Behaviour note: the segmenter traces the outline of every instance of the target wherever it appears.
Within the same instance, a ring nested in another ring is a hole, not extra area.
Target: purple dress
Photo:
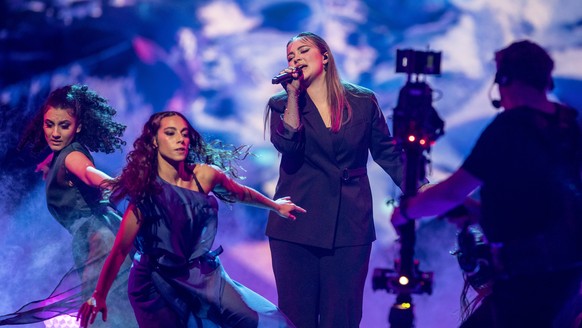
[[[144,200],[138,205],[141,215],[141,226],[136,239],[137,251],[130,274],[128,291],[130,300],[140,327],[294,327],[274,304],[230,278],[223,268],[217,256],[223,248],[211,252],[212,245],[217,231],[218,202],[214,196],[173,185],[158,177],[157,181],[161,188],[161,192]],[[203,190],[197,180],[199,190]]]

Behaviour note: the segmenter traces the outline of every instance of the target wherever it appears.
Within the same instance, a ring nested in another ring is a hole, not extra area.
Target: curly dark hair
[[[40,153],[47,145],[42,127],[45,113],[51,108],[67,110],[82,126],[81,130],[75,135],[75,141],[84,145],[92,152],[112,153],[117,149],[121,150],[126,143],[122,138],[126,126],[112,120],[117,111],[109,105],[106,99],[91,90],[85,85],[74,84],[65,86],[52,91],[43,105],[27,127],[18,145],[19,150],[30,144],[34,153]]]
[[[216,165],[233,177],[239,178],[236,162],[243,159],[249,154],[247,146],[235,147],[225,147],[218,141],[208,143],[204,141],[200,133],[195,130],[183,114],[173,111],[166,111],[153,114],[145,124],[141,134],[133,144],[134,149],[127,154],[127,163],[123,169],[121,175],[115,179],[106,182],[106,186],[111,189],[111,200],[116,203],[127,197],[130,203],[138,204],[149,196],[159,192],[160,186],[155,182],[158,174],[157,149],[154,148],[154,139],[160,127],[162,119],[173,116],[179,116],[186,122],[188,129],[188,136],[190,140],[188,155],[186,162],[190,165],[201,163]],[[229,200],[217,195],[220,199]]]

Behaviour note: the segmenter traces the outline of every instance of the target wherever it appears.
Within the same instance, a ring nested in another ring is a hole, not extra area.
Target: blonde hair
[[[342,83],[336,66],[334,57],[326,41],[316,34],[309,32],[302,32],[290,39],[287,46],[291,43],[298,40],[304,40],[311,43],[318,48],[321,53],[327,56],[327,63],[325,67],[326,71],[326,81],[328,96],[328,101],[330,105],[331,123],[331,131],[337,133],[343,124],[351,119],[352,113],[352,109],[347,100],[346,91]],[[343,110],[345,107],[347,110],[347,117],[344,117]]]

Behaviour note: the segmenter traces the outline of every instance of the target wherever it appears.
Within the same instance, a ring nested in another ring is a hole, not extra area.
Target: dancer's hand
[[[50,166],[50,164],[53,158],[54,154],[55,153],[50,153],[42,162],[38,163],[35,169],[35,172],[42,172],[43,180],[47,180],[46,179]]]
[[[297,218],[290,212],[295,211],[297,211],[302,213],[306,213],[306,210],[298,206],[292,202],[289,196],[285,196],[287,197],[282,197],[274,201],[278,204],[278,208],[277,210],[279,215],[284,218],[294,221]]]
[[[80,321],[80,327],[85,328],[94,323],[98,313],[102,311],[102,320],[105,322],[107,319],[107,308],[106,304],[105,299],[100,297],[94,293],[92,297],[88,301],[84,303],[79,310],[77,317],[77,321]]]

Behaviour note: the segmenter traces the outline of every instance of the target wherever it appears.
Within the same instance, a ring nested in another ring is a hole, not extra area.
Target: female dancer
[[[108,104],[107,100],[83,85],[68,85],[52,91],[44,104],[26,130],[19,144],[19,149],[31,145],[33,152],[39,152],[48,145],[52,152],[47,158],[48,168],[46,172],[46,195],[48,208],[53,217],[73,235],[72,250],[75,266],[63,279],[48,299],[27,304],[16,313],[0,316],[0,325],[38,322],[63,314],[73,314],[91,293],[96,283],[99,272],[112,245],[121,220],[120,215],[103,200],[100,186],[102,182],[110,177],[95,167],[90,151],[112,153],[126,144],[121,138],[126,127],[112,119],[117,112]],[[130,316],[127,320],[122,316],[113,316],[113,324],[128,327],[135,326],[135,320]],[[116,299],[121,305],[127,298],[121,292]]]
[[[217,256],[223,249],[211,250],[217,227],[218,203],[211,193],[226,201],[237,201],[273,210],[281,217],[291,220],[295,219],[292,211],[305,212],[286,197],[274,201],[254,190],[237,183],[224,172],[232,169],[230,161],[236,159],[237,151],[230,152],[209,146],[181,113],[169,111],[153,114],[144,127],[141,135],[134,143],[134,150],[129,153],[127,164],[118,178],[110,183],[114,200],[129,197],[129,203],[113,248],[103,268],[93,297],[80,308],[79,317],[83,328],[94,322],[98,312],[102,312],[103,320],[107,319],[106,297],[122,262],[135,243],[138,252],[130,273],[129,288],[130,300],[140,327],[189,327],[193,324],[202,327],[294,327],[272,303],[231,279],[224,270]]]

